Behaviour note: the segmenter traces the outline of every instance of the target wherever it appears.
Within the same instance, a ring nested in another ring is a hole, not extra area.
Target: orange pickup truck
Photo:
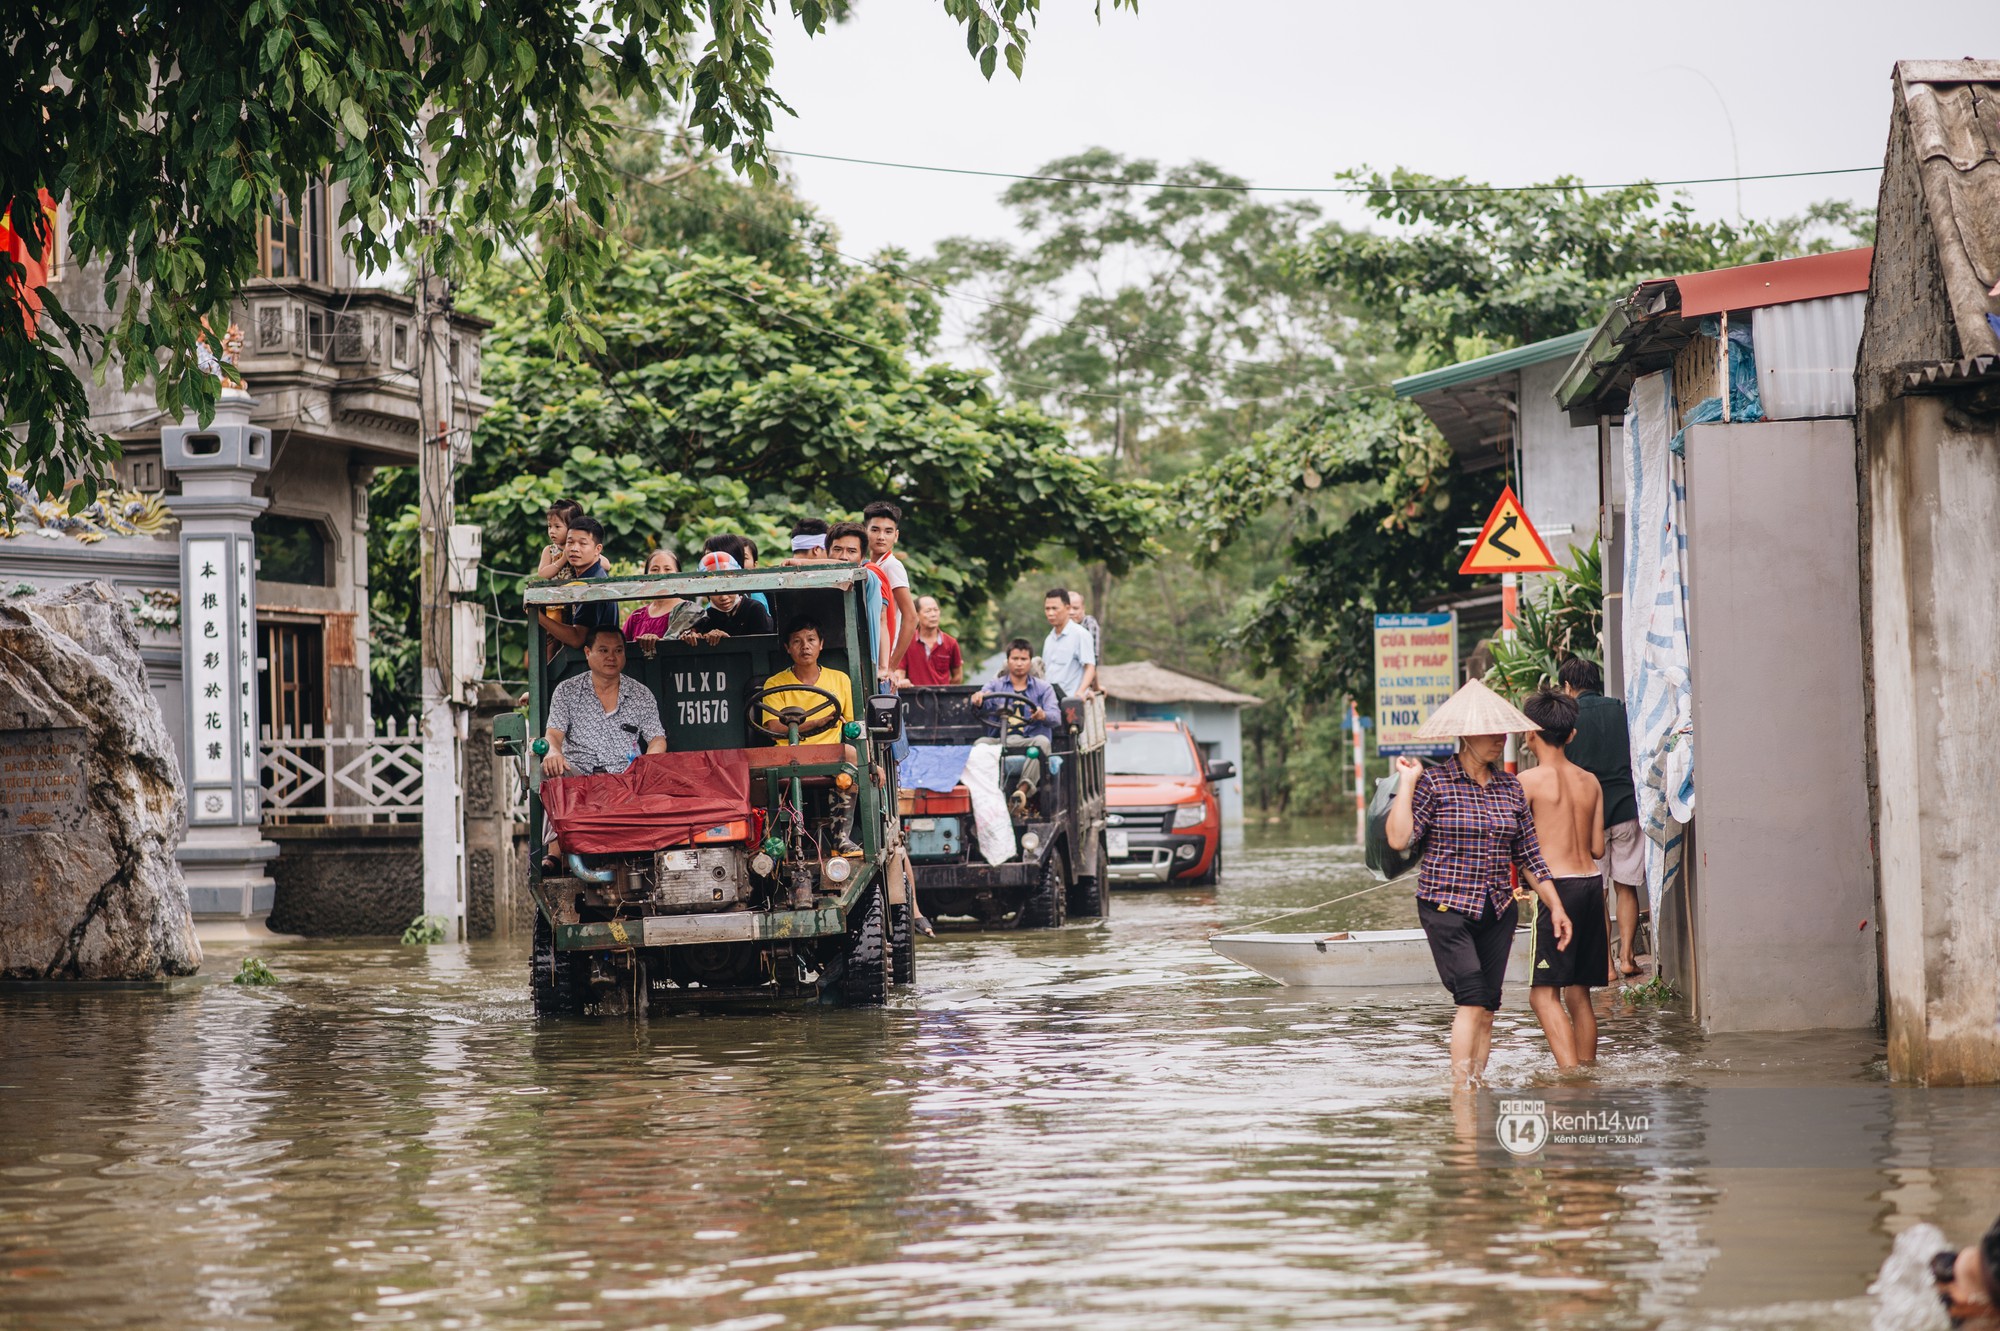
[[[1106,757],[1106,874],[1114,884],[1214,884],[1222,871],[1220,799],[1214,783],[1237,775],[1234,763],[1224,760],[1206,761],[1184,723],[1176,720],[1108,722]]]

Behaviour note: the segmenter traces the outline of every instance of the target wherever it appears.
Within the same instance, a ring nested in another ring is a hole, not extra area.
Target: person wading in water
[[[1454,1088],[1465,1088],[1482,1080],[1518,916],[1508,867],[1519,866],[1548,911],[1558,949],[1569,946],[1571,927],[1541,853],[1529,807],[1518,778],[1499,769],[1507,733],[1528,733],[1540,727],[1482,683],[1472,679],[1440,707],[1415,734],[1419,740],[1458,739],[1458,750],[1452,759],[1428,769],[1406,755],[1395,760],[1399,786],[1385,828],[1390,844],[1400,851],[1424,841],[1415,901],[1441,979],[1456,1003],[1450,1046]]]

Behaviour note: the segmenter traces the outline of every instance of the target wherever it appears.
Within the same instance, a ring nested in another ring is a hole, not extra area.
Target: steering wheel
[[[840,720],[842,700],[830,691],[816,686],[799,683],[789,683],[773,686],[769,685],[752,691],[748,705],[751,724],[767,735],[788,739],[792,727],[797,727],[801,741],[837,726]],[[797,692],[819,695],[818,699],[807,706],[774,707],[766,700],[772,695]],[[775,728],[762,717],[767,717],[778,723]],[[815,726],[814,719],[823,716],[827,718]]]
[[[1021,695],[1009,693],[988,694],[986,705],[998,704],[1000,711],[999,720],[1003,733],[1010,728],[1025,729],[1032,723],[1035,704],[1029,699]]]

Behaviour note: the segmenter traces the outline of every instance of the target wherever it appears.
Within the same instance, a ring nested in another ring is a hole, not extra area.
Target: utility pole
[[[453,430],[448,358],[450,331],[445,312],[448,291],[443,279],[431,271],[427,249],[416,287],[419,346],[420,626],[423,751],[423,913],[445,919],[447,941],[464,940],[466,875],[461,760],[467,728],[467,711],[460,703],[454,669],[452,600],[448,587],[447,560],[453,515]],[[420,225],[427,237],[435,232],[436,223],[426,218]]]

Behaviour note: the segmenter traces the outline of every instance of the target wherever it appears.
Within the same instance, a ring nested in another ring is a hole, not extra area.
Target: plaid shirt
[[[1550,879],[1521,784],[1514,775],[1494,769],[1484,787],[1471,778],[1455,757],[1426,770],[1417,781],[1413,799],[1413,840],[1424,839],[1426,848],[1420,866],[1417,899],[1479,919],[1505,910],[1511,899],[1510,864],[1520,864],[1534,879]]]

